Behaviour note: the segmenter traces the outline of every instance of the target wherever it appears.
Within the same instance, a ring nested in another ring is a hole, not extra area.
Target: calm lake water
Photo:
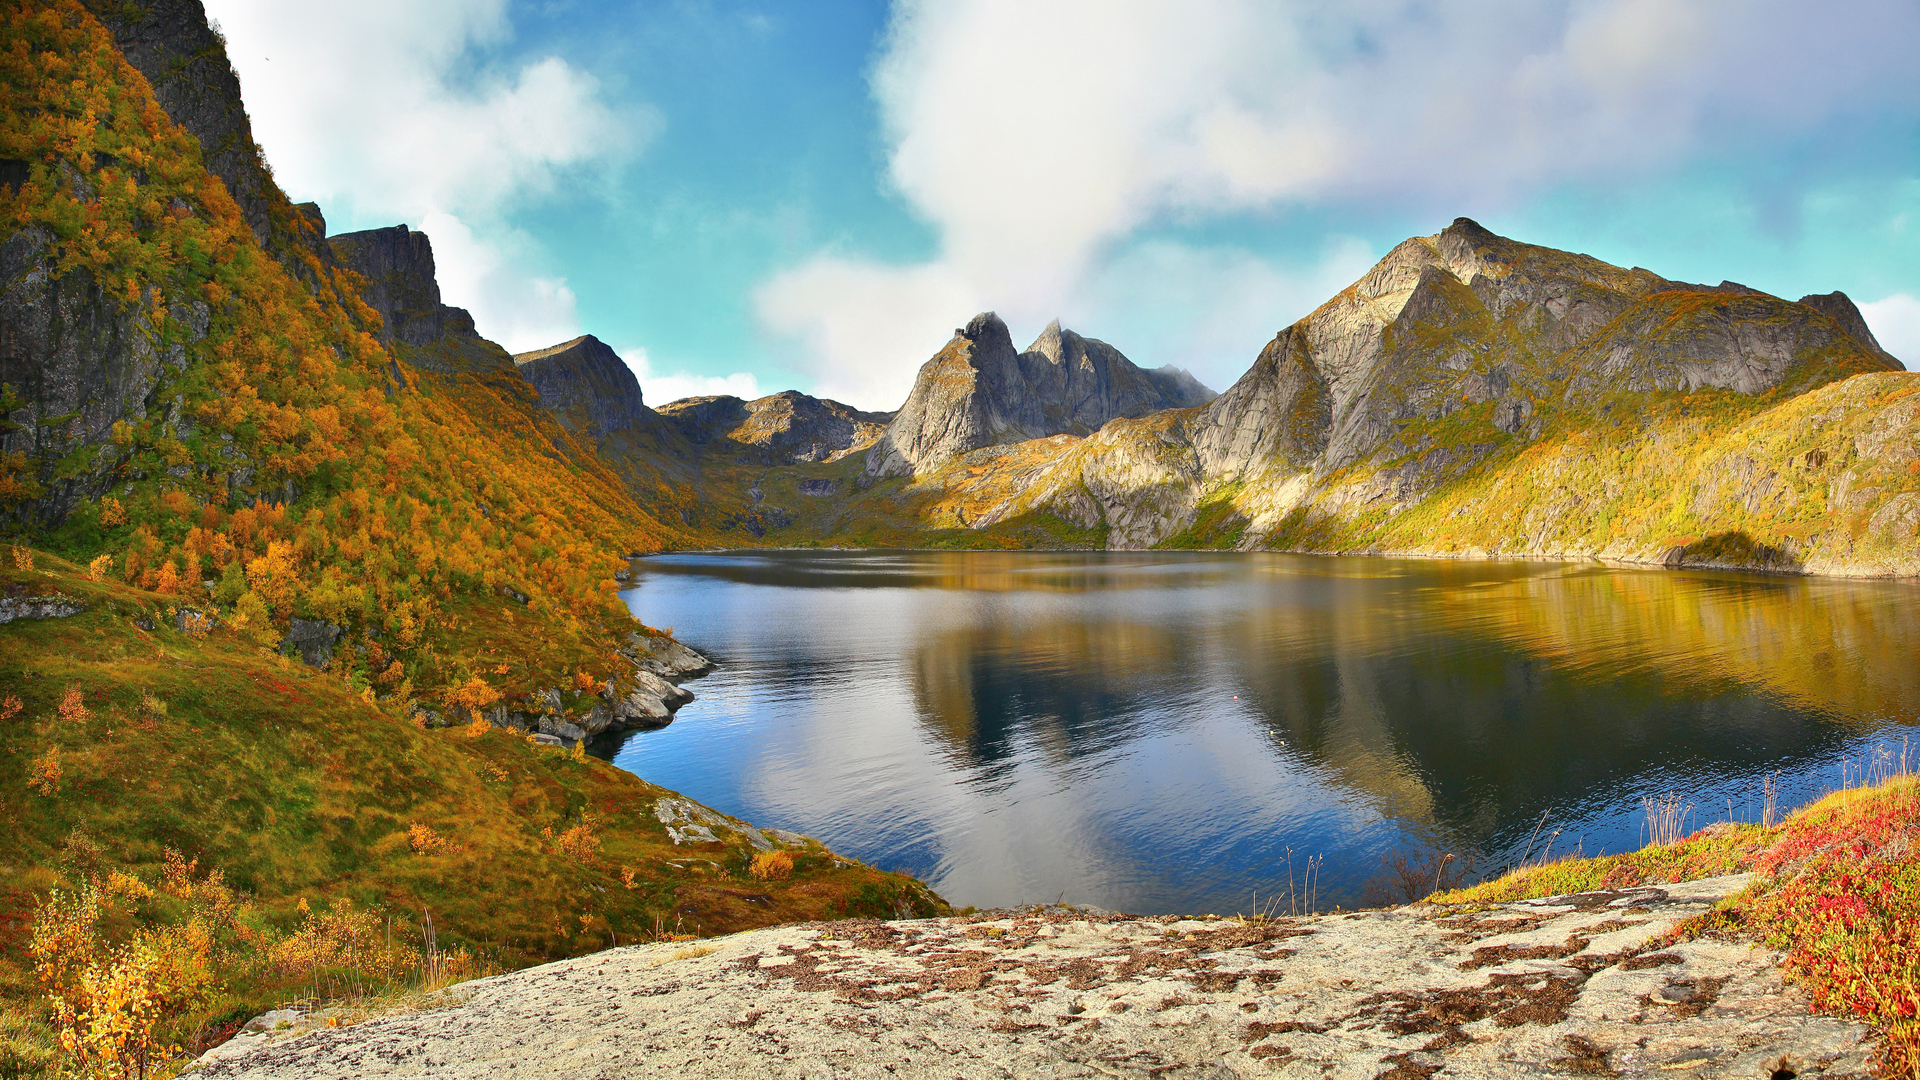
[[[1762,777],[1778,772],[1784,808],[1840,786],[1910,734],[1920,763],[1920,588],[1910,584],[1608,568],[1585,564],[1453,562],[1226,553],[945,553],[880,551],[681,554],[636,561],[630,608],[720,662],[671,726],[599,747],[620,767],[755,823],[802,831],[868,863],[920,876],[956,905],[993,906],[1058,900],[1133,912],[1251,912],[1321,858],[1320,906],[1358,904],[1392,852],[1470,853],[1482,874],[1544,850],[1596,853],[1640,846],[1644,796],[1678,792],[1694,807],[1690,825],[1760,816]]]

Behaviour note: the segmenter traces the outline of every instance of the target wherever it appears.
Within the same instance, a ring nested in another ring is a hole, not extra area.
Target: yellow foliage
[[[8,720],[19,714],[25,708],[22,700],[15,694],[9,693],[0,698],[0,721]]]
[[[477,676],[471,676],[466,681],[450,687],[443,693],[443,700],[451,709],[467,711],[477,722],[481,717],[481,712],[501,699],[501,693]]]
[[[448,841],[439,835],[429,826],[419,823],[412,823],[409,827],[409,843],[412,850],[416,855],[427,855],[447,850],[449,846]]]
[[[34,567],[34,553],[30,548],[22,545],[12,545],[12,558],[15,569],[22,572],[31,571]]]
[[[477,739],[486,735],[492,726],[485,718],[476,713],[473,720],[465,729],[467,739]]]
[[[777,880],[784,879],[791,875],[794,865],[792,855],[784,851],[766,851],[755,854],[749,869],[752,877],[762,880]]]
[[[598,856],[603,842],[594,834],[595,816],[584,811],[579,823],[562,831],[558,836],[554,836],[550,827],[543,830],[561,852],[584,864],[591,864]]]
[[[96,582],[102,581],[113,568],[113,556],[104,554],[90,561],[88,565],[87,572],[90,579]]]
[[[297,597],[300,577],[292,544],[282,541],[273,541],[268,544],[266,553],[246,563],[246,576],[250,589],[280,620],[289,617]]]
[[[56,792],[62,775],[62,769],[57,748],[49,747],[43,755],[35,761],[31,767],[27,784],[42,795],[49,796]]]
[[[101,524],[106,527],[117,527],[127,524],[128,516],[124,507],[117,499],[109,497],[101,500]],[[118,422],[116,428],[120,426],[123,422]]]

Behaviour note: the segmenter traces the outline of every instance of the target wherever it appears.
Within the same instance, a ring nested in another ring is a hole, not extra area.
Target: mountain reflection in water
[[[1588,853],[1638,846],[1641,796],[1678,789],[1696,805],[1695,823],[1756,816],[1761,776],[1780,770],[1788,805],[1842,783],[1842,763],[1909,732],[1920,704],[1920,589],[1910,584],[1617,569],[1588,564],[1447,562],[1238,553],[950,553],[889,551],[684,554],[637,561],[633,611],[722,662],[671,726],[600,746],[621,767],[758,824],[804,831],[857,858],[921,876],[956,904],[988,906],[1056,899],[1136,912],[1234,912],[1286,889],[1289,855],[1297,878],[1308,856],[1325,856],[1321,902],[1355,905],[1388,852],[1424,848],[1474,854],[1484,870],[1513,861],[1545,815],[1540,841]]]

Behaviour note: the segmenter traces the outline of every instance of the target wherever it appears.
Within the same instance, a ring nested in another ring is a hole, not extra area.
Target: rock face
[[[1810,1015],[1805,993],[1782,983],[1776,952],[1749,944],[1697,939],[1661,949],[1661,935],[1745,882],[1742,876],[1471,909],[1426,906],[1276,921],[1126,917],[1056,908],[997,911],[956,919],[799,925],[747,932],[690,947],[676,942],[618,949],[462,985],[445,1008],[338,1028],[296,1026],[207,1054],[199,1074],[211,1078],[481,1077],[520,1071],[543,1076],[987,1077],[1146,1076],[1211,1080],[1267,1076],[1376,1080],[1380,1077],[1687,1076],[1867,1076],[1870,1049],[1861,1025]]]
[[[1733,283],[1695,285],[1497,236],[1463,217],[1438,234],[1402,242],[1362,278],[1269,341],[1245,375],[1203,407],[1113,422],[1084,440],[1064,444],[1039,465],[1027,454],[1012,479],[983,456],[942,482],[958,489],[1005,493],[965,524],[981,528],[1037,510],[1087,529],[1105,527],[1108,547],[1153,547],[1194,525],[1207,498],[1231,495],[1240,546],[1313,546],[1319,524],[1390,519],[1448,483],[1463,479],[1500,450],[1536,440],[1555,417],[1613,432],[1650,395],[1722,391],[1751,396],[1808,391],[1851,375],[1899,370],[1841,293],[1791,302]],[[944,453],[1031,429],[1031,419],[981,409],[972,386],[1009,380],[1014,367],[991,320],[980,319],[927,368],[908,405],[868,462],[875,473],[937,470]],[[1529,484],[1556,487],[1565,481],[1544,477]],[[1499,542],[1538,552],[1521,539]],[[1601,511],[1573,511],[1577,522]]]
[[[365,277],[364,300],[381,315],[380,339],[409,364],[437,372],[514,370],[512,358],[502,347],[479,336],[469,311],[442,304],[429,236],[400,225],[327,237],[327,245],[339,263]]]
[[[0,626],[21,619],[48,619],[65,618],[80,614],[87,609],[78,599],[60,594],[26,597],[0,596]]]
[[[794,391],[786,391],[749,401],[730,396],[710,396],[681,399],[661,407],[660,414],[670,420],[690,442],[701,446],[723,437],[765,450],[770,460],[782,464],[837,460],[872,446],[894,414],[865,412],[836,401],[814,397]]]
[[[631,369],[611,348],[589,334],[549,348],[512,356],[518,371],[539,391],[542,407],[556,414],[570,429],[587,434],[593,440],[638,427],[660,426],[660,417],[644,405],[641,389]]]
[[[173,121],[198,139],[207,168],[223,181],[261,244],[270,244],[273,185],[253,139],[238,80],[227,57],[222,39],[211,30],[201,0],[144,0],[140,4],[112,0],[83,0],[85,6],[108,28],[125,58],[148,79],[157,101]]]
[[[1214,396],[1183,370],[1165,368],[1153,372],[1143,371],[1108,344],[1062,330],[1056,320],[1025,352],[1015,352],[1006,323],[991,311],[975,316],[935,357],[922,366],[910,396],[867,456],[866,473],[875,477],[898,476],[937,468],[969,450],[1061,434],[1087,435],[1116,417],[1136,417],[1163,410],[1203,404]]]
[[[309,666],[324,670],[330,663],[335,645],[343,631],[340,626],[320,620],[311,620],[296,617],[291,620],[288,633],[281,643],[280,650],[284,655],[297,656]]]
[[[211,310],[201,301],[175,305],[169,310],[170,333],[162,334],[140,307],[106,295],[85,269],[57,276],[50,258],[50,236],[38,227],[16,230],[0,241],[0,379],[22,399],[21,405],[0,415],[0,455],[24,453],[44,493],[15,510],[29,527],[50,527],[63,520],[79,500],[104,494],[120,455],[110,442],[114,423],[158,418],[170,425],[169,434],[184,438],[194,433],[194,419],[162,393],[165,380],[187,370],[189,347],[207,336]]]

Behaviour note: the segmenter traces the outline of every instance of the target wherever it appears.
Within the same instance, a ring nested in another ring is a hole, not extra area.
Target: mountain
[[[904,476],[938,468],[970,450],[1061,434],[1087,435],[1113,419],[1205,403],[1213,394],[1180,369],[1142,370],[1106,342],[1088,339],[1052,323],[1026,351],[1015,352],[1007,326],[996,314],[986,311],[955,332],[951,341],[920,369],[911,393],[865,460],[868,477]]]
[[[511,371],[512,359],[504,348],[481,337],[468,310],[442,304],[429,236],[400,225],[327,237],[327,245],[339,263],[363,278],[361,297],[380,316],[379,341],[410,366],[444,374],[466,371]],[[307,212],[319,222],[317,206]]]
[[[1276,336],[1234,386],[1204,406],[1114,421],[1088,437],[992,458],[924,453],[914,479],[923,505],[968,505],[961,524],[975,531],[1057,521],[1039,533],[1078,532],[1111,547],[1220,546],[1291,550],[1572,556],[1872,574],[1920,572],[1912,524],[1920,518],[1911,378],[1873,339],[1852,303],[1839,293],[1792,302],[1732,283],[1700,286],[1500,237],[1464,218],[1435,235],[1406,240],[1352,285]],[[945,395],[949,410],[921,423],[937,447],[979,446],[981,426],[964,395]],[[929,369],[968,351],[956,342]]]
[[[762,448],[783,464],[830,461],[864,450],[878,440],[894,414],[864,412],[833,400],[816,398],[796,391],[785,391],[748,401],[732,396],[707,396],[687,398],[667,404],[660,409],[692,441],[703,446],[723,436],[742,445]]]
[[[538,391],[542,407],[556,415],[570,429],[596,442],[617,432],[660,428],[661,420],[643,401],[641,389],[632,371],[610,347],[591,335],[584,335],[549,348],[513,355],[512,360],[521,375]]]

